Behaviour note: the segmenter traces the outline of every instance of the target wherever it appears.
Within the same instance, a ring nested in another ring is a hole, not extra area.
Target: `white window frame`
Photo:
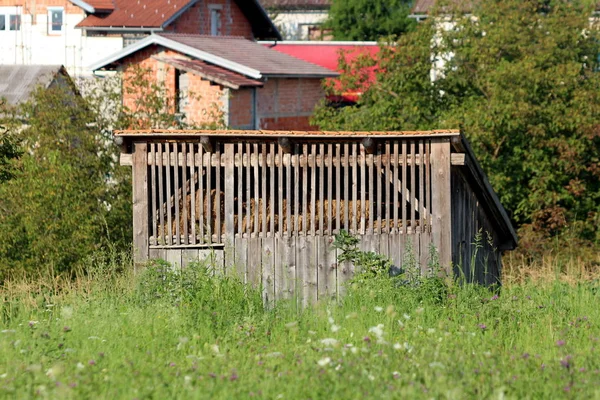
[[[0,32],[14,32],[22,30],[22,25],[23,21],[21,13],[21,6],[0,6],[0,16],[4,16],[4,29],[0,29]],[[18,29],[11,29],[11,17],[16,17],[19,21],[18,25]]]
[[[222,25],[221,23],[223,6],[219,4],[209,4],[208,7],[209,12],[210,28],[210,32],[211,36],[221,36]]]
[[[64,31],[65,21],[66,16],[64,7],[47,7],[47,31],[48,35],[55,36],[62,35]],[[55,30],[51,28],[53,28],[52,19],[52,12],[60,11],[62,14],[62,23],[59,30]]]

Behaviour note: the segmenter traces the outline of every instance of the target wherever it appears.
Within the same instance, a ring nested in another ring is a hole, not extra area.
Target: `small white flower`
[[[339,371],[341,368],[341,364],[338,364],[335,368],[336,371]]]
[[[266,357],[273,358],[283,357],[282,356],[284,355],[280,352],[274,352],[266,354]]]
[[[331,317],[328,318],[329,324],[334,324],[335,322],[333,318]]]
[[[378,324],[377,326],[369,328],[369,332],[374,334],[377,338],[381,338],[382,337],[384,333],[383,331],[384,325],[382,324]]]
[[[350,349],[353,354],[357,354],[358,353],[358,349],[355,347],[353,347]]]
[[[333,324],[331,326],[331,331],[334,333],[338,332],[340,328],[340,326]]]
[[[83,363],[79,362],[78,362],[76,366],[77,369],[79,370],[83,370],[85,367]]]
[[[2,330],[1,333],[13,333],[17,332],[13,329],[4,329],[6,330]]]
[[[445,367],[442,363],[438,362],[433,362],[429,364],[429,367],[432,368],[443,368]]]
[[[89,339],[87,340],[100,340],[101,338],[97,336],[91,336],[87,338]]]
[[[188,384],[192,381],[192,377],[188,376],[190,375],[185,375],[187,376],[184,376],[184,381],[187,385]]]
[[[289,329],[293,328],[297,326],[297,321],[293,321],[291,322],[290,322],[286,324],[285,323],[285,327]]]
[[[403,315],[404,319],[409,320],[410,320],[411,316],[405,313]]]
[[[327,357],[320,359],[317,363],[319,366],[324,367],[330,364],[331,360],[331,358]]]
[[[316,333],[315,331],[310,330],[309,329],[308,334],[313,335],[317,334]]]
[[[215,354],[219,354],[220,353],[219,346],[217,344],[213,344],[211,347],[212,350]]]
[[[418,314],[422,314],[424,312],[424,308],[422,307],[418,308],[414,311]]]
[[[7,377],[9,375],[6,373],[2,373],[4,374],[0,374],[0,379],[3,379]]]
[[[427,331],[428,334],[432,334],[435,333],[435,329],[431,328],[430,327]]]
[[[383,307],[377,306],[373,309],[377,312],[381,312],[383,311]]]
[[[393,346],[394,349],[396,350],[400,350],[402,347],[399,343],[395,343]]]
[[[321,340],[321,343],[327,346],[337,346],[338,342],[339,341],[333,338],[326,338]]]
[[[404,327],[404,323],[400,320],[397,321],[399,325],[401,328]]]
[[[64,319],[70,319],[73,315],[73,308],[69,306],[65,306],[61,308],[61,317]]]
[[[375,377],[373,375],[369,374],[368,377],[369,380],[374,381],[375,379]]]

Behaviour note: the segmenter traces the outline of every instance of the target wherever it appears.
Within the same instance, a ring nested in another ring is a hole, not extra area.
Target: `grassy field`
[[[135,277],[117,270],[121,261],[96,259],[91,275],[74,280],[16,281],[7,283],[0,293],[0,398],[119,398],[128,399],[207,398],[306,399],[333,398],[347,399],[362,398],[600,398],[600,295],[595,281],[567,282],[560,279],[537,280],[515,279],[497,294],[474,286],[448,284],[434,278],[405,286],[387,278],[370,279],[350,286],[342,302],[324,302],[301,313],[293,303],[281,303],[273,309],[263,310],[260,294],[233,279],[214,277],[201,265],[182,274],[165,273],[160,265]]]

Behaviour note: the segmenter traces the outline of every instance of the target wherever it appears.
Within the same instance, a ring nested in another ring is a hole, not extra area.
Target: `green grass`
[[[438,280],[427,280],[418,285],[406,286],[382,277],[351,286],[342,302],[324,302],[300,313],[292,303],[281,303],[271,310],[263,310],[260,293],[231,278],[214,277],[201,265],[181,275],[166,271],[161,263],[137,277],[117,271],[112,260],[95,260],[93,274],[73,281],[21,282],[7,283],[0,293],[0,398],[122,398],[126,399],[205,398],[310,399],[353,398],[600,398],[600,313],[598,287],[593,283],[568,284],[557,281],[543,284],[523,283],[503,288],[499,296],[477,286],[445,286]]]

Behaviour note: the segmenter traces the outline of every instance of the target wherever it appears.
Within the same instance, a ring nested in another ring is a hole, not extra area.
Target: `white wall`
[[[273,18],[275,25],[279,28],[284,40],[308,40],[308,27],[312,25],[320,25],[326,21],[328,14],[326,10],[299,10],[297,11],[276,11],[270,16]]]
[[[32,15],[23,12],[22,7],[14,6],[12,7],[0,7],[0,14],[7,15],[7,25],[9,14],[21,15],[21,29],[18,31],[0,30],[0,64],[22,64],[26,65],[43,64],[63,64],[72,76],[89,75],[93,72],[86,68],[93,63],[121,49],[123,41],[122,36],[108,37],[89,37],[84,35],[84,31],[74,27],[85,17],[84,13],[78,14],[63,14],[63,29],[61,34],[48,34],[48,14],[35,14],[35,21]]]

